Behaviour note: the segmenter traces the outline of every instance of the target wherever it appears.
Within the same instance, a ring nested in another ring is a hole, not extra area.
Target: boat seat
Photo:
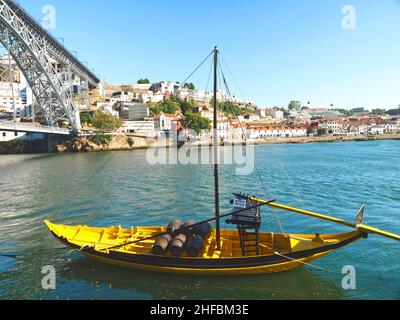
[[[233,215],[233,218],[229,220],[225,221],[229,224],[232,224],[245,227],[258,228],[262,227],[261,226],[261,218],[260,220],[257,216],[241,215]]]

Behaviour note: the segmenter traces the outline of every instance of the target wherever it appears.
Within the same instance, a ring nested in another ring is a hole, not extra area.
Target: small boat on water
[[[218,156],[217,151],[218,140],[217,129],[217,94],[218,56],[219,52],[216,47],[213,52],[214,56],[214,173],[215,195],[215,217],[198,223],[191,221],[184,223],[178,220],[171,222],[168,226],[146,227],[133,227],[126,229],[119,227],[97,228],[86,226],[72,226],[60,225],[45,221],[47,227],[55,237],[67,246],[101,262],[113,265],[144,270],[196,274],[229,275],[272,273],[287,271],[306,265],[334,251],[374,234],[400,241],[400,236],[368,226],[363,224],[365,206],[361,207],[354,223],[349,222],[326,215],[290,207],[277,203],[275,199],[265,200],[242,194],[235,194],[232,201],[233,211],[227,214],[220,215]],[[262,218],[260,209],[264,206],[313,217],[343,225],[352,229],[348,233],[336,234],[293,234],[261,232]],[[236,228],[231,230],[221,230],[220,223],[223,218],[229,218],[226,222]],[[215,223],[215,228],[211,228],[211,223]]]
[[[166,232],[166,228],[156,227],[141,227],[129,229],[123,229],[119,227],[103,228],[92,228],[84,226],[70,226],[56,225],[46,222],[53,235],[69,247],[78,250],[87,256],[102,262],[117,266],[154,271],[164,271],[197,274],[212,274],[217,275],[271,273],[291,270],[311,262],[329,253],[359,240],[366,235],[360,231],[353,231],[345,234],[329,235],[292,235],[268,233],[259,233],[259,253],[250,253],[244,256],[242,250],[240,237],[236,231],[224,231],[221,238],[221,248],[217,250],[216,239],[216,230],[212,230],[207,237],[198,257],[191,257],[185,252],[179,257],[168,255],[153,255],[153,247],[155,243],[154,239],[146,240],[130,245],[124,245],[124,243],[152,237]],[[116,246],[123,245],[119,249],[108,250],[107,248]]]

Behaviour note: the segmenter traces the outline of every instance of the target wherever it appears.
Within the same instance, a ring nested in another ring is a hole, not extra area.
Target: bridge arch
[[[79,111],[73,102],[72,95],[70,88],[62,75],[58,74],[53,65],[51,59],[56,61],[62,65],[67,66],[68,70],[91,85],[96,85],[99,81],[96,76],[85,67],[63,47],[13,0],[0,0],[0,42],[6,47],[26,78],[41,109],[40,110],[48,125],[55,127],[59,120],[67,120],[71,125],[74,132],[78,132],[80,129]]]

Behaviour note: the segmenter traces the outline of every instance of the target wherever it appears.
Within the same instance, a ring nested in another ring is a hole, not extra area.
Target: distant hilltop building
[[[285,112],[277,108],[262,108],[260,109],[256,109],[255,114],[259,116],[260,120],[261,121],[266,122],[283,122],[285,118]]]
[[[93,103],[107,101],[112,103],[121,102],[130,102],[134,101],[144,103],[158,103],[169,99],[173,95],[177,96],[179,99],[189,101],[194,101],[196,105],[203,106],[209,105],[214,97],[213,91],[209,91],[189,88],[184,86],[182,87],[180,83],[171,81],[162,81],[151,84],[114,84],[100,83],[97,88],[91,91],[91,99]],[[217,100],[223,102],[230,102],[245,107],[255,107],[255,104],[250,101],[239,99],[234,96],[230,96],[220,89],[217,93]]]
[[[148,108],[146,104],[142,103],[128,103],[124,102],[120,104],[118,108],[120,113],[120,117],[124,120],[135,121],[141,121],[147,118],[149,118],[150,114],[149,108]]]
[[[180,83],[168,81],[162,81],[164,82],[159,82],[151,85],[151,86],[150,90],[156,93],[160,93],[167,94],[167,93],[172,94],[176,93],[181,87]]]
[[[305,119],[320,118],[333,118],[342,116],[342,115],[339,111],[331,109],[321,108],[303,108],[303,110],[298,113],[298,116]]]

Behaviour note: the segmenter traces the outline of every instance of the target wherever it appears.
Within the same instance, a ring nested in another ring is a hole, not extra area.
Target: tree
[[[374,109],[373,111],[372,109],[372,114],[375,115],[383,115],[387,112],[386,111],[385,109]]]
[[[186,88],[190,90],[195,90],[196,88],[194,84],[192,83],[185,83],[184,86],[184,88]]]
[[[175,114],[178,110],[180,106],[179,107],[179,103],[172,101],[166,101],[162,103],[162,112],[169,114]]]
[[[388,115],[393,116],[400,115],[400,105],[398,109],[392,109],[388,111],[387,112]]]
[[[81,123],[85,125],[92,125],[95,113],[92,111],[84,111],[86,112],[81,112],[80,115]]]
[[[180,103],[173,100],[163,101],[165,102],[155,103],[148,103],[147,106],[148,106],[152,116],[153,116],[157,115],[161,113],[174,114],[178,111],[180,107]]]
[[[318,129],[318,133],[317,131],[318,136],[323,136],[327,134],[327,129],[325,128],[322,128]]]
[[[193,111],[194,105],[192,101],[181,101],[180,104],[180,108],[183,115],[185,115]]]
[[[149,79],[146,78],[144,79],[137,80],[139,81],[136,83],[141,84],[150,84],[151,83]]]
[[[151,103],[151,102],[147,104],[147,105],[150,111],[151,116],[155,116],[159,114],[164,111],[163,110],[162,105],[159,103]]]
[[[341,113],[347,117],[349,117],[353,116],[353,112],[352,110],[340,109],[333,109],[333,110]]]
[[[211,121],[208,119],[201,116],[201,114],[188,112],[185,117],[185,126],[195,131],[198,135],[200,134],[202,130],[211,130]]]
[[[238,105],[231,102],[221,102],[223,103],[218,103],[218,111],[224,112],[226,114],[234,116],[244,115],[254,113],[254,109],[252,108],[246,107],[242,107]]]
[[[95,134],[91,139],[91,141],[95,144],[99,146],[108,146],[111,141],[112,141],[112,137],[109,135],[99,134]]]
[[[98,130],[102,132],[111,132],[116,130],[120,128],[123,124],[123,120],[110,114],[102,112],[103,111],[96,111],[94,115],[93,121],[92,123],[94,127]]]
[[[299,101],[291,101],[289,104],[289,110],[293,110],[300,111],[301,109],[301,102]]]

